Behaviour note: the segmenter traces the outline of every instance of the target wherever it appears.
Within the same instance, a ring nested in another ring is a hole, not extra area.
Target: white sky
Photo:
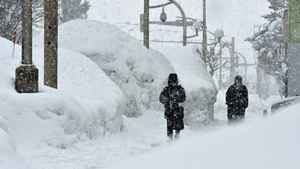
[[[263,23],[262,15],[268,13],[268,4],[267,0],[207,0],[208,29],[212,31],[220,28],[225,30],[225,33],[229,39],[232,35],[237,38],[237,49],[249,58],[249,60],[253,60],[254,53],[250,44],[243,40],[253,33],[254,26]],[[143,0],[90,0],[92,6],[89,12],[89,18],[92,19],[108,22],[114,24],[125,23],[139,23],[139,16],[143,11]],[[182,5],[188,16],[201,19],[202,17],[202,0],[176,0]],[[178,34],[176,35],[169,33],[158,33],[154,31],[151,34],[152,38],[158,38],[166,40],[169,39],[178,39],[182,36]],[[129,31],[130,34],[141,40],[141,34],[137,25],[135,28],[130,27],[130,28],[125,25],[117,25],[125,31]],[[171,20],[180,15],[176,8],[171,6],[166,8],[166,12]],[[159,18],[160,10],[151,10],[151,20]],[[159,4],[165,2],[167,0],[150,0],[152,5]],[[180,33],[180,29],[177,29]]]

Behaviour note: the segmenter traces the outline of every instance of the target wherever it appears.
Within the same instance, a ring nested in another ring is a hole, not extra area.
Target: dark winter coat
[[[168,121],[168,125],[170,127],[169,125],[172,125],[174,130],[180,130],[184,129],[184,121],[183,123],[184,115],[184,108],[178,104],[184,102],[186,99],[184,88],[179,85],[175,85],[177,86],[168,86],[164,88],[160,95],[160,101],[165,107],[165,117]]]
[[[238,85],[234,84],[235,85],[230,86],[226,93],[226,103],[228,107],[228,117],[235,116],[243,116],[245,115],[245,111],[248,106],[248,91],[246,86],[245,85],[241,85],[239,88]]]

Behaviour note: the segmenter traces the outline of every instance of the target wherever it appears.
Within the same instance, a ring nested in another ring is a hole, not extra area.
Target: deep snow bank
[[[60,45],[64,48],[68,48],[81,53],[87,56],[100,66],[111,79],[118,84],[126,95],[128,100],[127,104],[126,115],[131,116],[135,116],[141,113],[141,105],[148,107],[158,103],[158,95],[169,73],[174,71],[168,60],[164,58],[164,56],[158,52],[153,50],[148,50],[143,47],[142,43],[128,35],[128,34],[111,25],[97,21],[75,20],[62,25],[59,33]]]
[[[29,168],[19,156],[16,151],[16,146],[14,141],[9,133],[9,128],[8,130],[7,122],[4,118],[0,116],[0,168],[7,169],[27,169]]]
[[[180,81],[182,85],[185,89],[187,94],[187,100],[185,104],[185,120],[187,124],[193,127],[198,127],[208,122],[213,117],[214,109],[214,105],[216,101],[217,94],[217,90],[215,84],[213,80],[207,71],[204,64],[197,53],[194,47],[164,47],[163,52],[170,61],[174,67],[179,76]]]
[[[140,157],[126,161],[110,169],[134,169],[136,168],[151,169],[155,168],[160,169],[164,168],[181,169],[185,168],[194,169],[204,168],[207,169],[285,169],[298,169],[300,166],[299,160],[300,150],[300,115],[299,113],[300,103],[283,110],[273,117],[266,119],[262,119],[248,123],[230,127],[216,132],[205,135],[183,138],[173,145],[162,150],[158,150]]]
[[[11,57],[12,44],[8,41],[1,38],[0,41],[1,53],[0,57],[1,61],[0,66],[0,115],[7,119],[9,126],[12,130],[11,134],[16,138],[23,143],[26,142],[33,144],[33,142],[45,141],[49,144],[61,147],[66,147],[68,143],[64,143],[65,141],[70,142],[75,142],[79,137],[84,136],[91,138],[99,137],[107,132],[119,132],[123,126],[122,119],[123,110],[125,106],[125,100],[121,90],[113,83],[97,65],[81,54],[67,50],[59,49],[59,58],[58,63],[59,73],[59,90],[53,90],[43,86],[43,51],[38,47],[34,47],[34,64],[39,68],[40,88],[40,92],[35,94],[17,94],[14,89],[13,80],[15,69],[19,62],[21,57],[20,46],[16,47],[16,57],[13,61]]]

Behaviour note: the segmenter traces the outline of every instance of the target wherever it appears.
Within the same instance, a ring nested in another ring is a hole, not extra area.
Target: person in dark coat
[[[180,131],[184,129],[184,120],[183,122],[184,116],[184,108],[179,104],[182,103],[186,100],[185,90],[180,84],[179,86],[178,78],[177,74],[173,73],[169,75],[168,82],[168,86],[165,87],[161,93],[159,98],[160,102],[160,103],[164,104],[165,109],[165,113],[164,114],[167,121],[167,133],[168,137],[172,140],[174,131],[175,129],[175,138],[179,138]]]
[[[226,103],[228,107],[228,114],[227,116],[229,121],[240,120],[244,119],[245,115],[245,111],[248,107],[248,90],[246,86],[242,84],[242,77],[238,75],[238,76],[235,77],[235,81],[233,85],[230,86],[226,93]]]

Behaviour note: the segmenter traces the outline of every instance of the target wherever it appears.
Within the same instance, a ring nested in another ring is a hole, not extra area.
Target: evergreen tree
[[[281,88],[280,94],[284,95],[284,90],[286,82],[286,73],[287,69],[286,48],[286,39],[283,28],[284,22],[284,18],[287,13],[287,0],[268,0],[270,4],[270,11],[267,15],[263,16],[266,20],[266,23],[260,26],[258,31],[253,35],[246,40],[252,43],[253,48],[257,51],[258,55],[258,69],[262,70],[265,74],[272,75],[278,82]]]
[[[81,19],[86,19],[87,17],[87,13],[90,7],[90,6],[89,2],[85,0],[86,1],[78,0],[62,0],[61,3],[61,22],[63,22],[63,23],[68,21],[80,18]]]

